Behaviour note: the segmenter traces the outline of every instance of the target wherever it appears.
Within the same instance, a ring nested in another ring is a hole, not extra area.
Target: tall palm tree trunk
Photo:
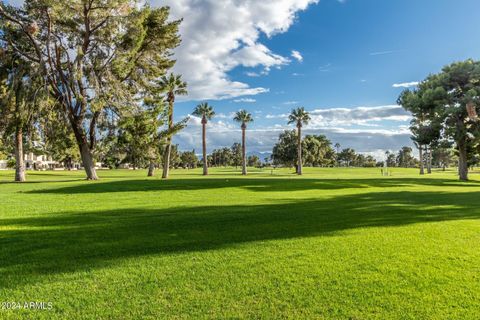
[[[15,181],[18,182],[23,182],[26,180],[25,173],[24,152],[23,154],[23,131],[21,127],[17,126],[15,134],[15,157],[16,161],[15,174]]]
[[[298,138],[297,145],[298,143],[297,150],[297,173],[298,175],[302,175],[302,154],[301,135],[302,133],[301,126],[298,126],[298,135],[297,140]]]
[[[162,179],[167,179],[169,176],[170,161],[171,149],[171,140],[169,137],[167,140],[167,144],[164,156],[163,167]]]
[[[247,175],[247,171],[246,156],[246,137],[245,139],[246,133],[245,134],[246,129],[244,128],[242,128],[242,175]]]
[[[424,163],[423,150],[423,146],[421,145],[418,146],[419,150],[419,154],[420,168],[420,175],[424,175],[425,174],[424,169]]]
[[[202,123],[202,132],[203,156],[203,174],[204,176],[208,175],[208,162],[207,157],[206,138],[206,124],[204,120]]]
[[[167,145],[165,150],[163,168],[162,178],[166,180],[169,176],[170,163],[171,149],[172,139],[170,135],[167,139]],[[170,130],[173,129],[173,104],[171,101],[169,104],[169,108],[168,125]]]

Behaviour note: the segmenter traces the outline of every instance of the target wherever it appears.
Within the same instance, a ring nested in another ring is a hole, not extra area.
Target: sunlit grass
[[[158,176],[147,180],[145,171],[102,171],[98,182],[83,181],[83,172],[29,172],[27,184],[12,184],[13,172],[0,172],[0,301],[44,301],[53,303],[53,310],[0,310],[0,318],[87,319],[242,318],[399,319],[478,319],[480,312],[480,177],[474,172],[470,183],[459,183],[453,170],[420,177],[415,169],[391,169],[391,177],[383,177],[379,169],[305,169],[304,177],[298,177],[289,170],[251,169],[248,177],[242,177],[234,168],[220,168],[204,179],[200,170],[175,170],[170,181],[162,181]]]

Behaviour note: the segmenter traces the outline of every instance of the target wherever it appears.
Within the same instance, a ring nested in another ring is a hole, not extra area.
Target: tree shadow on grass
[[[327,199],[314,199],[294,201],[285,201],[274,204],[231,206],[202,206],[190,208],[156,209],[137,208],[80,213],[56,214],[47,217],[0,219],[0,287],[7,288],[42,281],[45,276],[68,272],[82,271],[111,266],[122,259],[154,254],[158,255],[219,249],[253,242],[319,236],[328,236],[359,228],[400,226],[418,223],[480,218],[480,192],[458,193],[410,192],[395,192],[394,191],[341,196]]]
[[[309,179],[301,178],[297,179],[293,178],[288,179],[282,178],[262,178],[258,179],[238,178],[209,178],[207,179],[154,180],[121,180],[105,182],[87,182],[78,185],[65,187],[36,190],[29,191],[28,193],[53,194],[91,194],[121,192],[185,190],[199,190],[229,188],[244,188],[253,191],[282,192],[286,192],[310,190],[329,190],[378,187],[385,188],[412,186],[437,186],[444,187],[451,186],[474,187],[480,187],[480,181],[473,181],[465,183],[447,179],[406,178],[348,179]]]

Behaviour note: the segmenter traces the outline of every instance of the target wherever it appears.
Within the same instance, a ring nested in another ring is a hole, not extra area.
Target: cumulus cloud
[[[249,76],[257,76],[267,72],[272,68],[278,68],[289,63],[290,59],[273,52],[259,40],[262,34],[271,37],[276,34],[286,32],[294,22],[298,12],[320,0],[246,0],[242,1],[228,0],[152,0],[151,4],[155,6],[166,5],[170,6],[173,19],[185,18],[180,28],[180,32],[182,36],[182,45],[176,50],[175,55],[177,62],[174,72],[181,73],[189,85],[189,99],[193,100],[234,98],[246,95],[255,95],[268,92],[268,88],[258,87],[252,87],[247,83],[235,81],[230,78],[228,73],[235,68],[242,67],[261,68],[261,72],[250,72]]]
[[[411,120],[411,114],[406,111],[401,107],[397,105],[387,105],[389,106],[369,107],[343,108],[319,109],[311,111],[311,126],[318,127],[345,126],[350,126],[354,125],[361,126],[376,126],[376,123],[383,121],[405,122]]]
[[[391,106],[347,108],[321,109],[311,111],[312,120],[310,124],[304,128],[304,134],[324,134],[334,143],[340,143],[343,148],[353,148],[358,152],[374,155],[377,159],[381,159],[380,155],[387,150],[398,150],[404,146],[412,146],[411,135],[407,123],[411,116],[399,106]],[[264,117],[271,120],[279,119],[278,123],[262,126],[254,123],[247,130],[247,139],[248,149],[253,152],[270,152],[277,141],[279,134],[285,130],[290,130],[294,128],[286,124],[287,113],[274,115],[270,114]],[[208,143],[209,151],[231,145],[235,142],[240,142],[241,132],[237,124],[231,121],[232,115],[223,117],[219,115],[215,121],[208,122]],[[185,150],[197,149],[201,148],[201,122],[199,118],[192,117],[188,127],[174,138],[175,143],[179,143],[181,148]],[[391,126],[385,124],[389,121],[399,122],[399,125]]]
[[[248,71],[247,76],[256,77],[267,74],[273,68],[279,68],[290,63],[290,59],[273,52],[258,40],[262,34],[271,37],[277,34],[286,32],[295,21],[298,12],[307,9],[308,6],[319,2],[319,0],[239,0],[146,0],[153,6],[170,6],[172,19],[184,18],[180,28],[180,33],[182,37],[182,45],[174,51],[177,62],[174,71],[182,75],[189,85],[188,100],[226,99],[269,92],[268,88],[260,87],[252,87],[247,83],[236,81],[230,78],[228,73],[237,67],[258,68],[261,71]],[[11,4],[19,5],[23,4],[23,0],[8,0]],[[298,51],[293,51],[292,56],[297,60],[302,57]]]
[[[373,127],[378,127],[380,122],[384,121],[405,122],[411,120],[411,114],[406,111],[401,107],[397,105],[388,105],[390,106],[368,107],[346,108],[317,109],[310,112],[311,120],[309,126],[311,128],[316,128],[337,127],[341,126],[346,127],[356,126]],[[268,119],[288,119],[288,114],[284,114],[270,114],[265,117]]]
[[[300,62],[303,62],[303,57],[300,52],[296,50],[292,50],[291,55],[293,58]]]
[[[419,82],[406,82],[404,83],[399,83],[393,84],[393,88],[408,88],[418,86]]]

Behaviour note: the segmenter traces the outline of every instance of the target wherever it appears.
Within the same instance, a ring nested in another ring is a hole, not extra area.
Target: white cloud
[[[288,106],[295,105],[299,104],[299,101],[287,101],[282,104],[286,105],[290,105]]]
[[[174,71],[181,74],[189,85],[189,94],[188,99],[194,100],[235,98],[246,95],[255,95],[268,92],[268,88],[258,87],[252,87],[246,83],[235,81],[229,77],[228,72],[237,67],[252,67],[261,68],[263,72],[267,72],[272,68],[278,68],[289,63],[290,59],[274,53],[259,40],[261,34],[271,37],[276,34],[286,32],[295,21],[296,14],[320,0],[245,0],[241,1],[231,0],[151,0],[152,5],[170,5],[173,18],[185,18],[181,25],[182,44],[176,51],[177,64]],[[251,72],[248,76],[259,76],[263,73]]]
[[[245,72],[245,76],[246,75],[250,77],[260,77],[261,75],[260,73],[252,72],[248,71],[250,72]]]
[[[398,51],[381,51],[377,52],[373,52],[368,55],[373,56],[386,55],[395,53]]]
[[[319,67],[319,71],[322,72],[330,72],[330,68],[332,65],[333,64],[330,63],[326,64],[322,66]]]
[[[411,119],[411,114],[406,111],[401,107],[397,105],[387,105],[389,106],[369,107],[343,108],[320,109],[314,110],[310,112],[311,118],[310,126],[319,128],[345,126],[348,127],[354,126],[373,127],[377,127],[379,123],[383,121],[406,122]]]
[[[303,62],[303,57],[300,52],[296,50],[292,50],[291,55],[293,58],[300,62]]]
[[[390,106],[368,107],[344,108],[318,109],[310,111],[311,120],[309,126],[311,128],[327,128],[359,126],[366,127],[379,127],[379,123],[383,121],[404,122],[411,120],[411,114],[406,111],[401,107],[397,105],[388,105]],[[267,119],[287,119],[289,114],[285,113],[280,114],[269,114],[264,117]],[[408,126],[400,128],[403,133],[408,130]]]
[[[399,83],[393,84],[393,88],[408,88],[417,86],[420,83],[418,82],[407,82],[403,83]]]
[[[255,99],[249,98],[240,98],[242,99],[238,99],[232,100],[236,103],[255,103],[256,101]]]

